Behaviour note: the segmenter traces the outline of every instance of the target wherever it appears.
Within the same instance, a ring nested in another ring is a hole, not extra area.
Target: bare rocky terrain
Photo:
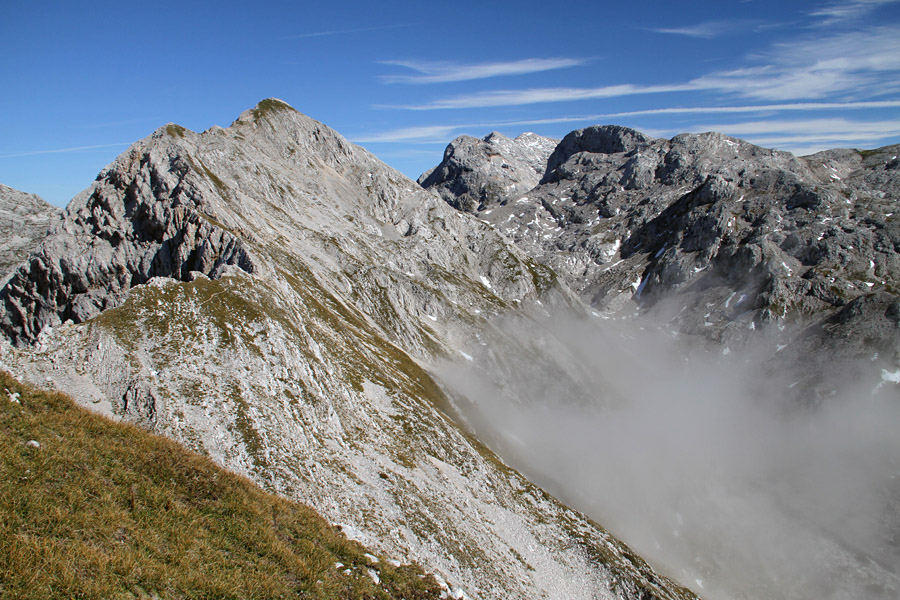
[[[24,193],[4,185],[0,184],[0,278],[7,273],[30,254],[44,238],[53,224],[58,220],[62,211],[52,206],[36,195]],[[0,282],[5,282],[4,278]]]
[[[482,139],[462,135],[449,144],[439,165],[419,177],[418,181],[424,188],[435,189],[452,207],[474,213],[482,211],[511,197],[528,191],[539,183],[546,168],[547,160],[560,141],[525,132],[513,140],[497,132],[493,132]]]
[[[682,333],[710,340],[729,349],[744,347],[765,330],[773,347],[786,347],[785,354],[803,355],[802,378],[816,381],[828,372],[836,357],[861,358],[878,353],[878,367],[892,372],[900,368],[900,280],[900,209],[900,145],[865,151],[832,150],[801,158],[715,133],[676,136],[670,140],[652,138],[630,128],[598,125],[569,133],[548,157],[540,183],[525,191],[531,179],[504,184],[512,191],[499,197],[491,187],[480,193],[470,176],[435,179],[434,173],[454,172],[452,165],[483,162],[481,149],[462,137],[449,145],[443,162],[422,180],[455,206],[487,193],[493,201],[471,209],[537,261],[552,268],[587,304],[606,314],[636,310]],[[507,173],[531,171],[533,164],[508,151],[490,160],[511,165]],[[814,403],[818,393],[839,381],[829,376],[825,385],[804,386]]]

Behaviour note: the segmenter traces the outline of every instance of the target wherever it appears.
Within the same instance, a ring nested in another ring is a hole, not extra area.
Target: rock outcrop
[[[13,275],[0,294],[4,307],[0,327],[14,342],[32,341],[47,326],[56,326],[67,320],[80,323],[121,302],[128,289],[159,276],[187,280],[193,271],[216,277],[226,265],[235,265],[250,272],[254,269],[252,259],[239,235],[222,227],[209,217],[203,198],[216,184],[215,179],[187,177],[195,169],[203,169],[178,152],[177,145],[168,143],[154,144],[153,140],[166,140],[181,131],[171,125],[159,131],[147,141],[136,144],[100,174],[93,185],[73,200],[66,210],[65,219]]]
[[[47,203],[38,196],[22,192],[0,184],[0,286],[5,285],[7,272],[26,258],[46,236],[53,225],[59,218],[61,210]]]
[[[549,156],[557,145],[558,141],[528,132],[511,139],[497,132],[493,132],[482,139],[465,136],[458,137],[448,145],[441,163],[420,177],[419,182],[423,187],[435,189],[446,201],[457,209],[469,212],[482,211],[515,194],[523,193],[537,185],[544,173]]]

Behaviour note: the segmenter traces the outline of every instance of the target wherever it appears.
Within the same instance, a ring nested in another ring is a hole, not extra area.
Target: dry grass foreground
[[[0,371],[0,598],[66,599],[119,598],[202,599],[311,598],[422,599],[439,597],[440,588],[416,566],[396,566],[370,556],[362,545],[345,538],[311,508],[279,498],[169,440],[127,424],[113,422],[80,407],[64,395],[39,391]]]

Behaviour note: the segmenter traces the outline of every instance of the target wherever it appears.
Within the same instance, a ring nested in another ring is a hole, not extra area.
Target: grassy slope
[[[346,539],[313,510],[266,493],[248,480],[220,469],[208,459],[188,451],[173,442],[130,425],[116,423],[78,407],[64,395],[40,392],[0,371],[0,387],[20,394],[20,403],[14,403],[0,390],[0,598],[405,598],[410,600],[439,597],[434,578],[423,576],[418,566],[394,567],[383,561],[372,565],[363,546]],[[376,585],[368,569],[374,569],[381,582]],[[27,446],[29,440],[39,441],[40,449]]]

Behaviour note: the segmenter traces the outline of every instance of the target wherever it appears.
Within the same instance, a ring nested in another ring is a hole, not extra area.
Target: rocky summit
[[[564,505],[500,460],[454,418],[462,398],[442,385],[435,366],[452,358],[517,377],[501,367],[509,356],[532,356],[530,342],[507,335],[496,319],[503,317],[529,323],[531,311],[557,307],[577,310],[581,303],[555,273],[480,219],[454,208],[323,125],[270,98],[242,114],[227,130],[216,126],[200,134],[170,123],[127,149],[72,201],[48,236],[11,272],[2,292],[0,367],[32,383],[65,391],[92,409],[147,426],[284,496],[309,503],[347,535],[401,561],[416,560],[439,579],[445,596],[457,598],[694,598],[693,593],[661,575],[599,525]],[[532,153],[517,153],[533,172],[525,186],[537,178]],[[473,330],[483,337],[470,348]],[[507,145],[531,144],[528,136]]]
[[[606,315],[637,310],[677,329],[730,349],[745,346],[764,330],[781,352],[804,357],[803,379],[811,381],[828,372],[836,357],[861,358],[876,354],[882,361],[878,366],[891,372],[897,371],[900,345],[900,214],[897,203],[900,187],[900,145],[865,151],[832,150],[800,158],[716,133],[678,135],[670,140],[656,139],[624,126],[593,126],[569,133],[548,156],[540,182],[526,191],[529,181],[502,195],[495,184],[477,187],[476,174],[488,169],[481,146],[459,138],[448,147],[441,165],[423,175],[422,184],[437,189],[453,206],[465,206],[541,264],[550,267],[587,303]],[[528,172],[534,164],[504,153],[509,173]],[[800,386],[813,396],[836,383],[833,378],[827,385]],[[831,334],[837,323],[841,324],[842,335]]]
[[[441,164],[419,176],[418,181],[423,187],[436,190],[446,201],[457,209],[469,212],[480,212],[516,194],[524,193],[538,184],[546,168],[546,162],[560,141],[525,132],[513,140],[497,132],[493,132],[481,139],[465,136],[458,137],[447,146]]]

